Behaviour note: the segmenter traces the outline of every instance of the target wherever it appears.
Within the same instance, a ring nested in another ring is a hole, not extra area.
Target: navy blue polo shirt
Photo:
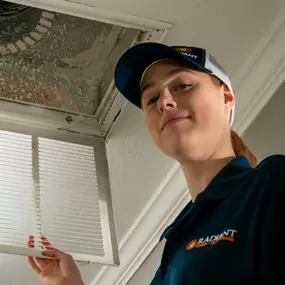
[[[275,155],[263,160],[256,168],[252,168],[246,158],[242,156],[236,158],[223,168],[206,189],[198,195],[194,203],[190,202],[171,225],[167,228],[161,238],[167,238],[160,266],[153,280],[150,285],[216,285],[275,284],[285,284],[285,217],[285,156]]]

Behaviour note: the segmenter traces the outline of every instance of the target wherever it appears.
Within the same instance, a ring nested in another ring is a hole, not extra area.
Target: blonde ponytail
[[[251,165],[253,167],[257,166],[258,162],[257,159],[244,142],[241,138],[235,131],[231,130],[231,140],[234,151],[236,156],[245,156]]]

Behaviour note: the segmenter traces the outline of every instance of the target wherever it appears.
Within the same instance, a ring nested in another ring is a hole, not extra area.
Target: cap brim
[[[137,107],[141,108],[140,89],[140,83],[141,77],[146,68],[153,63],[159,60],[168,58],[173,59],[181,60],[191,67],[203,71],[207,72],[208,70],[194,61],[189,57],[185,56],[171,47],[163,44],[155,43],[143,43],[135,46],[126,51],[121,57],[116,67],[114,77],[116,86],[122,95],[129,101]]]

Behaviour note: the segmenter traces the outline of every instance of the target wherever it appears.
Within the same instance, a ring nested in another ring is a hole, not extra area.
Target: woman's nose
[[[159,112],[168,111],[176,108],[177,106],[177,104],[173,97],[168,90],[164,90],[161,94],[157,103],[157,105]]]

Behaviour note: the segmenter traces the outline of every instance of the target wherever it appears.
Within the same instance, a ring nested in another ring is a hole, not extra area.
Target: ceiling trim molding
[[[178,214],[189,201],[190,197],[185,179],[183,173],[178,164],[175,164],[174,166],[160,185],[150,200],[140,214],[119,245],[120,267],[113,267],[103,266],[91,284],[94,285],[104,285],[108,284],[117,285],[121,285],[126,284],[158,243],[160,236],[165,228]],[[153,217],[157,217],[154,221]]]
[[[233,127],[238,133],[243,134],[250,125],[262,110],[278,89],[285,79],[285,73],[284,69],[285,61],[285,51],[284,47],[285,43],[285,9],[280,11],[278,16],[258,43],[252,53],[248,57],[248,59],[233,79],[233,83],[236,87],[235,92],[237,100],[236,117],[236,122]]]
[[[11,2],[43,9],[65,14],[67,14],[84,18],[121,26],[129,28],[132,28],[144,31],[152,31],[153,29],[168,30],[172,28],[172,25],[169,23],[157,20],[121,13],[116,11],[112,11],[85,4],[78,3],[70,1],[62,0],[8,0]]]
[[[259,95],[254,98],[253,99],[251,104],[247,106],[244,112],[242,119],[238,123],[235,128],[238,133],[243,134],[247,129],[254,121],[255,119],[260,113],[277,91],[284,82],[285,78],[285,57],[284,57],[281,64],[282,64],[275,72],[271,74],[273,76],[270,78],[268,78],[267,82],[264,82],[264,85],[261,85]]]

